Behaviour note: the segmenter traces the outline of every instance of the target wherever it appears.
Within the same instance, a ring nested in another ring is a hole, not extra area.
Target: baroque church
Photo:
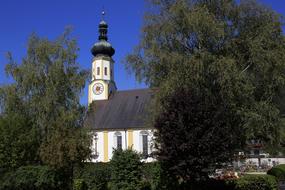
[[[147,126],[146,121],[147,121],[148,109],[153,93],[151,89],[138,89],[122,91],[117,90],[116,84],[114,80],[114,67],[115,61],[111,58],[115,54],[115,50],[109,42],[107,37],[108,27],[107,23],[103,19],[99,24],[99,34],[98,41],[92,46],[91,53],[93,54],[92,67],[92,78],[88,90],[88,98],[89,112],[85,123],[93,130],[92,157],[92,162],[108,162],[112,157],[113,151],[116,149],[126,149],[131,148],[142,155],[144,161],[148,162],[153,160],[151,154],[153,151],[153,129]]]
[[[131,148],[142,155],[143,161],[150,162],[154,160],[152,153],[154,149],[153,140],[154,129],[147,125],[147,120],[149,113],[149,106],[154,93],[152,89],[138,89],[122,91],[118,91],[114,79],[114,67],[115,61],[111,58],[115,54],[115,50],[109,42],[107,37],[108,27],[107,23],[103,19],[99,24],[99,34],[98,41],[92,46],[91,53],[93,54],[92,67],[92,76],[88,90],[88,101],[89,111],[86,119],[85,124],[92,129],[93,138],[92,145],[92,162],[108,162],[112,157],[114,149],[126,149]],[[272,166],[273,162],[280,163],[285,163],[285,158],[267,158],[265,157],[260,160],[260,152],[256,158],[254,151],[257,149],[250,147],[250,152],[249,157],[245,162],[258,164],[259,166],[261,162],[269,162]],[[253,142],[249,144],[254,146],[257,144]]]

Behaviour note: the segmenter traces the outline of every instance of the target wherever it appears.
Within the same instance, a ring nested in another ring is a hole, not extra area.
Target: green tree
[[[109,165],[109,163],[93,163],[89,162],[88,164],[87,162],[78,167],[76,167],[74,176],[75,178],[83,183],[87,183],[86,184],[90,190],[107,190],[108,188],[108,184],[110,180],[111,173]]]
[[[142,170],[142,164],[140,161],[140,157],[137,153],[130,149],[124,150],[118,149],[113,152],[113,156],[110,162],[111,173],[110,186],[112,190],[135,190],[140,189],[141,184]]]
[[[208,77],[211,76],[212,80],[208,79],[189,82],[186,72],[181,71],[181,74],[186,77],[183,79],[178,78],[171,81],[163,86],[157,101],[159,108],[154,119],[154,123],[158,154],[158,159],[161,163],[162,168],[166,182],[169,181],[171,185],[175,185],[174,181],[181,183],[188,183],[194,180],[203,180],[207,179],[209,174],[213,172],[220,164],[231,161],[235,152],[238,148],[243,147],[245,136],[243,132],[242,117],[242,113],[243,107],[235,104],[231,104],[228,102],[235,102],[235,98],[246,101],[247,96],[242,97],[247,93],[247,89],[239,85],[243,81],[239,79],[239,75],[235,75],[229,68],[228,72],[221,73],[217,70],[210,72]],[[225,83],[229,85],[227,89],[223,89]],[[170,181],[168,178],[175,179]],[[215,79],[215,84],[212,83]]]
[[[4,175],[1,175],[0,182],[0,190],[16,190],[14,189],[21,190],[63,190],[67,189],[67,185],[64,180],[64,177],[62,176],[56,171],[46,166],[41,166],[37,165],[39,166],[23,166],[13,171],[6,172]]]
[[[14,85],[13,85],[0,88],[0,99],[2,104],[0,118],[0,168],[10,169],[14,169],[20,166],[30,164],[34,164],[39,162],[39,157],[38,150],[40,145],[39,140],[39,131],[33,124],[30,117],[26,113],[20,98],[16,92],[16,89]]]
[[[5,168],[7,169],[16,168],[23,165],[33,164],[37,163],[39,159],[37,150],[39,146],[37,135],[38,135],[37,131],[31,124],[29,120],[22,116],[17,114],[10,114],[0,118],[0,168]]]
[[[158,151],[159,159],[163,161],[162,169],[169,172],[172,176],[185,182],[191,178],[200,179],[215,167],[212,159],[219,163],[227,161],[233,157],[234,150],[238,147],[242,148],[246,140],[257,138],[263,141],[268,151],[275,152],[280,145],[280,130],[285,127],[281,119],[283,107],[282,106],[285,77],[285,47],[281,16],[270,9],[254,1],[214,0],[183,0],[179,1],[169,0],[149,0],[150,8],[145,17],[142,38],[139,45],[135,49],[133,53],[127,56],[126,61],[127,68],[134,72],[138,80],[146,83],[157,90],[154,112],[153,124],[157,130]]]
[[[80,69],[77,59],[78,47],[75,39],[71,37],[69,28],[60,37],[53,41],[43,38],[41,38],[34,34],[29,38],[27,51],[27,55],[23,58],[21,63],[17,64],[9,53],[8,56],[9,62],[6,67],[7,74],[14,79],[14,83],[6,87],[2,87],[1,106],[1,112],[3,116],[20,112],[24,118],[29,118],[29,123],[23,127],[27,131],[36,128],[39,147],[37,150],[41,162],[61,171],[66,171],[68,176],[72,177],[72,172],[74,165],[83,161],[89,158],[91,138],[86,130],[82,129],[85,112],[85,108],[80,103],[80,96],[84,87],[88,75],[87,71]],[[28,153],[30,147],[23,147]],[[9,89],[13,91],[14,93],[9,92]]]

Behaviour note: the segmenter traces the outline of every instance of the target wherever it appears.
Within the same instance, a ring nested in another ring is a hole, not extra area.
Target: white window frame
[[[122,137],[121,138],[121,147],[123,150],[123,137],[121,132],[118,131],[114,133],[113,144],[113,148],[116,149],[119,147],[117,146],[118,144],[117,145],[118,140],[118,136]]]
[[[143,153],[143,136],[147,136],[147,148],[148,158],[151,152],[150,143],[150,135],[148,131],[140,131],[139,140],[139,150],[142,155]]]

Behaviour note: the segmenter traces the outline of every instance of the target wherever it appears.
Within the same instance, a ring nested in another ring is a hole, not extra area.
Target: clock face
[[[95,83],[93,87],[93,92],[97,95],[103,94],[102,93],[104,89],[104,88],[103,84],[99,83]]]

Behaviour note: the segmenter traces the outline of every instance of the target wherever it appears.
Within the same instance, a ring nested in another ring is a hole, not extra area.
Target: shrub
[[[274,176],[279,180],[280,179],[285,179],[285,164],[281,164],[283,165],[278,165],[270,169],[267,173],[268,174]]]
[[[179,185],[176,189],[191,190],[233,190],[234,188],[234,182],[233,184],[232,180],[218,180],[211,178],[206,180],[200,181],[195,181],[188,183],[183,183]]]
[[[235,189],[238,190],[277,190],[277,182],[275,177],[268,175],[246,175],[246,176],[239,178],[241,179],[235,180]]]
[[[87,187],[88,190],[107,190],[108,188],[108,183],[110,180],[111,176],[111,172],[110,163],[84,163],[83,165],[76,167],[74,175],[75,180],[74,181],[74,186],[80,186],[79,183],[84,183]],[[142,168],[141,166],[142,172],[142,178],[140,186],[141,190],[157,190],[161,187],[160,172],[160,166],[158,162],[153,162],[151,163],[142,163]],[[110,189],[111,187],[112,183],[111,185],[110,183]]]
[[[0,190],[15,190],[13,189],[22,190],[52,190],[67,189],[68,185],[64,181],[64,177],[60,175],[61,174],[57,171],[51,169],[46,166],[23,166],[14,171],[11,171],[7,172],[2,176],[0,184]]]
[[[88,187],[83,179],[74,179],[73,190],[88,190]]]
[[[114,151],[113,156],[110,162],[111,171],[111,175],[110,186],[111,190],[137,190],[141,188],[142,182],[141,183],[142,177],[142,164],[140,161],[140,157],[137,153],[130,149],[126,150],[121,150],[119,149]]]
[[[109,163],[84,163],[81,167],[77,167],[75,170],[75,172],[74,176],[76,179],[80,179],[80,181],[84,182],[88,188],[88,190],[107,190],[107,186],[111,176]]]
[[[156,190],[160,189],[161,185],[161,168],[159,162],[153,162],[149,163],[144,163],[143,165],[142,172],[143,176],[143,180],[145,184],[146,187],[148,183],[149,188],[152,190]]]

